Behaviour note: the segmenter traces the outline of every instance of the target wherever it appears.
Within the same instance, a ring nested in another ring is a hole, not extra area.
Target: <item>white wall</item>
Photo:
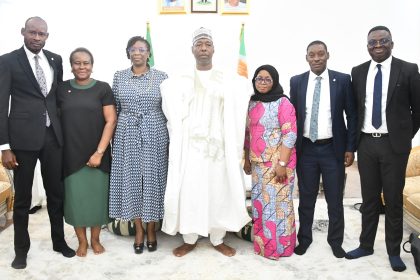
[[[23,40],[20,29],[28,17],[36,15],[43,17],[49,25],[50,36],[45,48],[63,55],[64,62],[64,79],[72,78],[67,60],[71,51],[77,47],[84,46],[91,50],[95,58],[94,78],[112,83],[113,72],[130,66],[124,50],[128,39],[133,35],[146,35],[146,21],[150,22],[156,68],[166,71],[171,75],[193,65],[193,58],[191,54],[191,35],[194,30],[202,26],[212,29],[215,42],[215,64],[228,69],[235,70],[237,64],[241,23],[245,23],[245,34],[248,68],[251,76],[258,66],[268,63],[274,65],[280,73],[280,82],[288,93],[290,76],[306,71],[308,66],[305,60],[306,47],[309,42],[320,39],[326,43],[330,53],[329,68],[349,73],[352,67],[370,59],[366,47],[367,30],[376,25],[386,25],[392,32],[394,43],[393,54],[402,59],[420,64],[420,0],[354,0],[350,1],[330,0],[250,0],[250,15],[192,14],[158,14],[158,0],[75,0],[71,1],[55,0],[0,0],[0,55],[22,46]],[[189,8],[190,1],[184,0]]]

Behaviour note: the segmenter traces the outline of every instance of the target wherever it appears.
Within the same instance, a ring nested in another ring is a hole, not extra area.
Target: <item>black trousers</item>
[[[367,249],[373,249],[379,220],[381,206],[380,197],[382,191],[384,193],[385,207],[385,238],[387,251],[388,255],[393,256],[400,255],[400,246],[403,234],[403,196],[402,194],[405,182],[405,174],[409,153],[405,154],[397,154],[393,152],[388,136],[377,138],[372,137],[368,134],[362,134],[358,150],[358,166],[360,175],[363,206],[361,210],[362,214],[362,229],[360,237],[360,247]]]
[[[315,205],[319,190],[320,176],[322,175],[325,197],[328,207],[328,211],[329,223],[327,240],[331,247],[336,247],[341,246],[343,242],[344,230],[344,217],[343,200],[344,178],[345,171],[344,162],[337,159],[332,142],[327,144],[318,144],[312,143],[308,138],[303,138],[301,157],[298,160],[297,169],[299,192],[299,205],[298,209],[300,226],[297,237],[300,244],[308,246],[312,243],[312,226],[314,217]]]
[[[16,255],[26,256],[30,246],[30,239],[28,229],[29,210],[31,204],[33,179],[35,166],[38,158],[40,160],[43,183],[46,192],[47,200],[47,208],[50,220],[51,228],[51,235],[53,246],[61,246],[64,242],[63,215],[63,206],[64,188],[62,180],[62,148],[59,146],[52,128],[46,128],[44,144],[41,150],[37,151],[31,151],[13,150],[19,165],[14,171],[14,178],[15,196],[13,217],[14,223],[14,246]]]

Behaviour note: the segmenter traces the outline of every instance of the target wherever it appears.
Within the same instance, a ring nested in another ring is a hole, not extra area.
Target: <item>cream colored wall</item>
[[[124,51],[127,40],[133,35],[146,35],[146,21],[150,21],[156,68],[163,70],[172,75],[194,65],[191,53],[191,35],[194,30],[202,26],[213,29],[215,44],[215,53],[214,62],[221,67],[235,71],[238,56],[240,24],[245,22],[245,34],[248,68],[251,74],[259,65],[268,63],[274,65],[280,73],[280,81],[287,93],[289,87],[288,83],[291,76],[306,71],[308,67],[305,58],[306,47],[309,42],[320,39],[327,44],[330,52],[329,68],[349,73],[352,67],[369,59],[366,47],[366,38],[368,30],[375,25],[385,25],[390,28],[395,42],[393,54],[402,59],[420,64],[420,0],[355,0],[351,1],[321,0],[317,1],[309,0],[292,1],[278,0],[249,0],[251,9],[249,15],[191,14],[161,15],[158,11],[158,1],[148,0],[75,0],[71,1],[43,0],[0,0],[0,54],[8,52],[21,46],[23,41],[19,31],[27,17],[38,15],[47,20],[50,34],[46,48],[62,55],[65,61],[64,79],[72,78],[67,57],[73,49],[80,46],[89,48],[95,57],[94,77],[111,83],[114,71],[130,66]],[[184,0],[188,7],[191,1]],[[420,136],[415,142],[420,145]]]

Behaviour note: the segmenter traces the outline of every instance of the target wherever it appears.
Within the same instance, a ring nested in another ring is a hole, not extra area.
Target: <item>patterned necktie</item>
[[[318,122],[319,106],[320,100],[321,84],[321,80],[322,78],[318,76],[316,79],[317,80],[315,86],[313,97],[312,107],[311,114],[310,124],[309,137],[312,142],[315,142],[318,138]]]
[[[34,58],[35,60],[35,66],[36,78],[40,87],[42,94],[46,97],[48,94],[48,90],[47,86],[46,79],[44,72],[39,63],[39,57],[37,54]],[[48,115],[48,112],[46,112],[46,126],[49,127],[50,125],[50,119]]]
[[[375,129],[378,129],[382,124],[381,114],[382,114],[381,104],[382,100],[382,79],[381,64],[377,64],[377,66],[378,70],[374,80],[373,100],[372,117],[372,124]]]

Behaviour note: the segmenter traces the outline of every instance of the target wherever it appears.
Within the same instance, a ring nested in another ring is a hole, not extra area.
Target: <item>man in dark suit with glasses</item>
[[[417,65],[396,58],[391,55],[394,44],[390,30],[384,26],[376,26],[369,31],[367,39],[367,50],[373,59],[353,68],[352,73],[353,91],[357,100],[358,122],[358,164],[360,176],[363,202],[362,213],[362,228],[360,236],[360,247],[347,253],[353,259],[373,254],[373,250],[381,206],[380,201],[381,192],[383,192],[385,203],[385,240],[391,266],[394,271],[402,271],[407,268],[400,257],[400,246],[403,234],[403,198],[402,194],[405,182],[405,173],[412,139],[420,127],[420,76]]]

